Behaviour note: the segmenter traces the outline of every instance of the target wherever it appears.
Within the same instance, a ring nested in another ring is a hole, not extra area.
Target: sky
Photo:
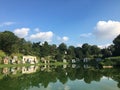
[[[40,41],[42,42],[46,41],[50,43],[51,44],[56,44],[58,45],[63,42],[67,44],[68,45],[80,46],[85,43],[87,43],[91,45],[98,45],[99,47],[103,47],[107,46],[111,44],[115,37],[120,34],[120,0],[0,0],[0,32],[2,32],[6,30],[8,30],[12,32],[16,35],[21,38],[25,38],[27,41],[36,42]]]

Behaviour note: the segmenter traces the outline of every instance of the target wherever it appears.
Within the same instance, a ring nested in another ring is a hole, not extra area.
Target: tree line
[[[117,36],[113,41],[113,45],[111,45],[103,49],[101,49],[96,45],[89,45],[88,43],[84,43],[81,47],[69,46],[68,46],[64,43],[62,43],[58,46],[54,44],[49,44],[46,40],[44,43],[38,42],[33,42],[27,41],[23,38],[20,38],[16,36],[13,32],[7,31],[3,31],[5,32],[0,32],[0,55],[1,53],[0,57],[2,57],[6,55],[18,54],[29,55],[34,55],[41,58],[42,57],[48,57],[48,56],[52,59],[54,59],[60,61],[64,59],[66,59],[70,60],[78,58],[79,59],[86,58],[86,57],[90,58],[103,57],[103,58],[107,57],[116,56],[120,56],[120,35]]]

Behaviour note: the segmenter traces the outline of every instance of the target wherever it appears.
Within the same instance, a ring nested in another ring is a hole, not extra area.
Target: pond
[[[96,66],[82,65],[82,66],[74,64],[72,65],[54,66],[45,65],[43,66],[36,66],[22,67],[0,68],[0,90],[120,90],[120,75],[119,68],[116,68],[102,69]]]

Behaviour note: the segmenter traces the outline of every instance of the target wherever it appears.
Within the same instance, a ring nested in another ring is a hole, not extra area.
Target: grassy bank
[[[117,57],[109,57],[104,59],[101,63],[104,67],[104,65],[107,66],[113,66],[120,65],[120,56],[115,56]]]
[[[120,59],[120,56],[117,56],[113,57],[109,57],[106,59],[115,59],[113,60],[117,59],[116,60],[119,59]]]
[[[9,67],[17,67],[28,66],[35,65],[39,66],[46,65],[56,65],[57,66],[67,64],[69,63],[57,62],[55,63],[49,63],[47,64],[43,63],[31,64],[0,64],[0,68]]]

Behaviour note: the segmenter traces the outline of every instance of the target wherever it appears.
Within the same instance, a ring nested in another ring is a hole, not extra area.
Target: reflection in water
[[[107,69],[99,69],[93,66],[87,65],[87,64],[82,66],[74,64],[72,65],[68,65],[58,66],[48,66],[50,65],[38,66],[20,67],[2,68],[0,70],[0,90],[81,90],[79,89],[86,90],[94,90],[92,89],[101,90],[119,90],[120,84],[120,74],[119,69],[113,69],[115,68]]]
[[[38,68],[38,66],[32,66],[34,65],[27,67],[23,66],[25,67],[22,67],[22,74],[28,74],[36,72]]]
[[[2,68],[2,73],[5,75],[13,74],[17,74],[17,72],[21,72],[21,74],[28,74],[36,72],[38,68],[38,66],[31,66],[27,67],[23,66],[25,67],[13,67],[7,68],[9,67]]]

